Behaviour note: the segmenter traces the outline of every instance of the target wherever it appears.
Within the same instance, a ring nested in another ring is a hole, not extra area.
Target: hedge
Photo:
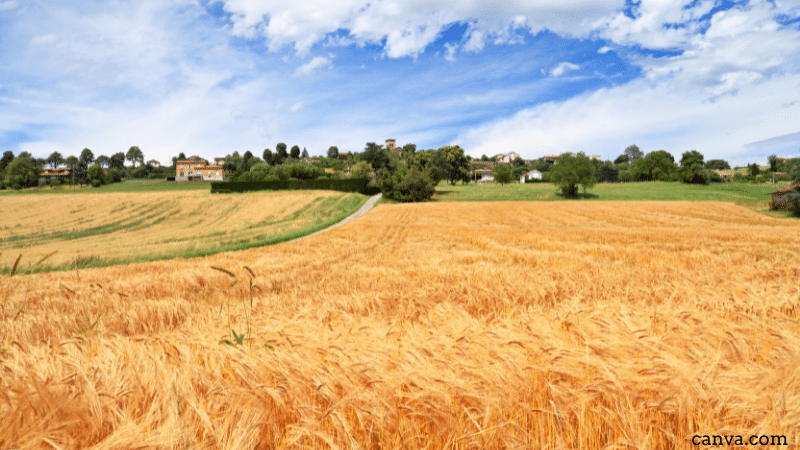
[[[358,178],[360,179],[327,179],[305,180],[294,180],[263,182],[211,182],[211,193],[237,193],[264,190],[331,190],[347,192],[366,192],[367,184],[370,180]]]

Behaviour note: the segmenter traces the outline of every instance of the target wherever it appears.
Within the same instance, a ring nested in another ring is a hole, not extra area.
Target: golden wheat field
[[[58,252],[45,261],[52,266],[72,267],[75,262],[89,264],[97,260],[116,261],[147,260],[201,251],[209,253],[302,230],[336,215],[355,211],[357,207],[353,201],[359,195],[328,191],[288,191],[256,192],[233,196],[199,191],[174,192],[75,194],[53,194],[33,197],[26,195],[4,197],[1,202],[6,213],[0,219],[0,266],[11,267],[20,253],[24,254],[26,263],[33,264],[50,253]]]
[[[691,448],[694,435],[785,435],[792,446],[800,437],[800,221],[767,217],[725,202],[505,202],[501,203],[384,204],[344,226],[303,241],[191,259],[162,261],[98,269],[3,277],[0,348],[0,448],[119,449],[658,449]]]

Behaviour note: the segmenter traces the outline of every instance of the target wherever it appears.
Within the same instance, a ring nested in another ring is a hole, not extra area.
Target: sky
[[[363,151],[366,143],[396,139],[398,146],[414,142],[419,150],[457,144],[474,157],[515,151],[527,159],[576,151],[613,160],[633,143],[645,152],[665,149],[677,158],[687,150],[698,150],[709,159],[725,159],[733,165],[765,164],[767,156],[800,157],[800,2],[793,0],[543,0],[457,1],[435,0],[131,0],[75,1],[0,0],[0,151],[27,152],[44,159],[53,152],[78,156],[84,147],[107,156],[139,145],[146,158],[167,163],[180,153],[208,158],[249,150],[258,156],[280,142],[306,148],[311,155],[324,155],[333,144],[343,151]]]

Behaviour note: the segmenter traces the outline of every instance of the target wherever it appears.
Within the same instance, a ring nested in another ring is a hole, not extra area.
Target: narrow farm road
[[[307,238],[321,234],[341,225],[346,223],[354,219],[371,210],[377,201],[382,197],[382,192],[370,198],[358,211],[357,211],[343,220],[322,230],[313,233],[306,236],[301,237],[287,242],[295,242]]]

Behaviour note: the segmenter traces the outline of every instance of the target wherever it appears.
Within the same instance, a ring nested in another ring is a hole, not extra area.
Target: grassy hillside
[[[366,196],[328,191],[259,192],[236,195],[213,195],[206,191],[187,190],[171,192],[137,192],[64,194],[7,196],[3,198],[3,206],[7,213],[0,218],[0,273],[8,274],[19,254],[25,255],[19,270],[46,270],[101,266],[118,263],[203,255],[279,242],[323,228],[356,211],[366,200]],[[51,257],[34,267],[37,261],[51,253]]]
[[[0,337],[0,448],[286,448],[442,449],[461,448],[637,448],[660,449],[690,448],[694,434],[786,435],[792,446],[800,439],[800,333],[800,227],[796,221],[777,220],[727,202],[587,202],[579,209],[570,202],[508,202],[504,203],[383,204],[357,220],[322,235],[296,242],[198,258],[2,278]]]
[[[580,200],[613,201],[719,201],[732,202],[755,210],[766,211],[770,200],[769,192],[785,187],[789,183],[769,184],[722,183],[705,186],[668,182],[637,182],[635,183],[599,183],[585,194],[581,191]],[[563,200],[554,184],[547,183],[535,183],[502,185],[491,183],[483,185],[474,184],[450,186],[442,182],[437,188],[434,200],[443,202],[462,201],[546,201]]]

